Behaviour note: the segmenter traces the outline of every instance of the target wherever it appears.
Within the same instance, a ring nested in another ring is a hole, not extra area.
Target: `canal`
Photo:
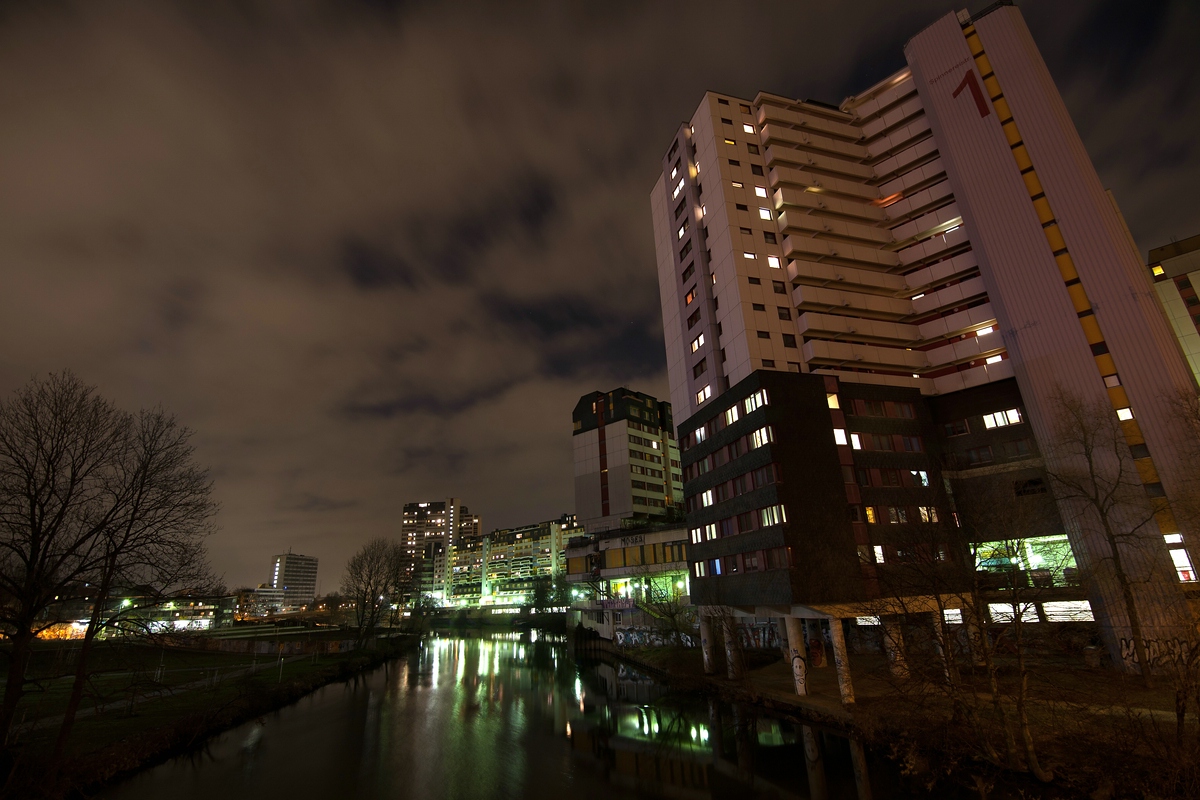
[[[670,696],[659,683],[621,664],[574,661],[563,638],[533,632],[476,637],[430,636],[411,654],[350,682],[326,686],[293,705],[215,737],[203,750],[148,770],[100,795],[111,800],[176,800],[253,797],[257,800],[317,798],[425,799],[528,798],[714,797],[849,798],[858,797],[846,740],[817,731],[808,741],[822,752],[822,763],[811,792],[800,726],[740,707],[730,707],[699,698]],[[875,775],[874,800],[887,800],[896,796]]]

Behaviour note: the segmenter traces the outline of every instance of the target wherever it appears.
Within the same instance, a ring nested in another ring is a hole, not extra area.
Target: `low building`
[[[633,530],[619,530],[579,535],[569,539],[566,552],[567,576],[572,595],[570,625],[580,624],[607,639],[615,639],[621,630],[652,629],[664,632],[689,632],[695,626],[695,614],[691,606],[687,556],[687,529],[681,526],[664,524]]]

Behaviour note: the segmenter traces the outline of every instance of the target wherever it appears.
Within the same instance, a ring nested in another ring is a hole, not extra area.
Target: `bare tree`
[[[40,631],[57,622],[45,613],[66,588],[93,571],[102,552],[101,537],[119,517],[122,509],[113,499],[114,463],[129,439],[130,419],[71,374],[64,373],[32,381],[0,404],[0,594],[0,624],[10,644],[10,663],[0,714],[0,742],[7,740],[23,690],[32,643]]]
[[[120,604],[110,610],[109,603],[118,588],[135,588],[141,605],[156,604],[171,595],[184,592],[209,593],[218,581],[209,571],[203,541],[214,530],[211,521],[217,509],[211,498],[212,484],[207,471],[196,464],[189,431],[163,410],[143,410],[133,417],[124,442],[115,450],[106,499],[115,512],[97,538],[92,565],[85,575],[94,590],[91,615],[79,653],[74,682],[57,741],[56,753],[61,753],[74,722],[88,677],[88,657],[97,634],[137,612]]]
[[[370,636],[385,614],[385,609],[393,600],[397,577],[403,568],[403,547],[380,537],[366,543],[348,562],[341,586],[342,593],[354,604],[356,625],[358,630],[358,642],[363,642]]]
[[[1149,500],[1115,411],[1103,401],[1090,402],[1060,390],[1054,398],[1056,414],[1050,473],[1057,497],[1075,510],[1075,520],[1085,540],[1099,544],[1102,548],[1086,577],[1092,580],[1115,581],[1127,619],[1138,671],[1147,687],[1153,686],[1150,654],[1146,639],[1143,616],[1135,595],[1135,587],[1166,581],[1165,554],[1154,551],[1163,541],[1154,534],[1156,509]]]

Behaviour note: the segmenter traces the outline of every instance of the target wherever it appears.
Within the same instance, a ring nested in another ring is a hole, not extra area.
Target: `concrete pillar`
[[[712,630],[711,617],[704,612],[704,608],[699,608],[699,625],[704,674],[715,674],[715,657]]]
[[[891,674],[898,679],[905,680],[910,676],[904,649],[903,627],[899,618],[892,616],[882,618],[883,632],[883,642]]]
[[[850,671],[848,654],[841,620],[835,618],[830,620],[830,629],[833,648],[834,661],[836,669],[841,700],[844,705],[849,705],[855,702],[854,693]]]
[[[803,621],[807,632],[806,636],[808,665],[809,669],[829,667],[829,661],[821,620],[817,619],[808,619]]]
[[[808,660],[802,621],[795,617],[785,617],[784,620],[788,642],[788,657],[791,665],[796,695],[807,696],[807,678]]]
[[[872,794],[868,769],[864,750],[860,739],[852,737],[848,740],[857,791],[857,800],[872,800]]]
[[[745,669],[743,656],[733,614],[727,611],[721,615],[722,632],[725,643],[727,677],[731,680],[738,680],[744,675]]]
[[[821,750],[815,731],[809,725],[802,725],[801,727],[810,796],[811,800],[828,800],[828,788]]]

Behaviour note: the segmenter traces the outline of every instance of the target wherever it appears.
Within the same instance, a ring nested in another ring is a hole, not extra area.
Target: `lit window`
[[[672,169],[670,177],[673,181],[677,175],[678,173],[678,167],[676,167]]]
[[[1001,427],[1022,422],[1023,418],[1019,409],[1014,408],[985,415],[983,416],[985,428],[990,429],[997,427]]]
[[[755,132],[753,126],[749,124],[743,124],[743,132],[752,134]]]
[[[750,413],[763,406],[768,404],[768,398],[765,390],[760,390],[744,400],[744,408],[746,413]]]
[[[839,409],[840,406],[837,394],[833,393],[827,393],[827,404],[829,408],[834,409]]]
[[[836,428],[834,432],[835,443],[839,445],[846,445],[848,442],[845,430],[844,429]]]
[[[922,522],[930,523],[934,523],[938,522],[938,517],[936,507],[919,507],[919,510]]]
[[[677,239],[681,239],[685,234],[687,230],[687,226],[686,223],[680,227],[677,232]]]
[[[858,433],[853,433],[850,435],[852,448],[855,450],[862,450],[861,440]]]
[[[1167,544],[1181,544],[1183,541],[1182,534],[1177,533],[1164,534],[1164,539]]]
[[[1155,276],[1161,276],[1165,274],[1164,268],[1160,265],[1154,265],[1152,268],[1152,274]]]
[[[884,554],[883,547],[876,544],[873,548],[876,563],[880,564],[884,563]]]
[[[741,182],[735,181],[730,182],[732,183],[733,188],[743,188],[743,184]]]
[[[727,145],[736,145],[736,143],[734,140],[726,138],[724,141]]]
[[[695,577],[706,577],[706,566],[704,562],[700,561],[701,562],[695,562],[694,567],[694,571]]]
[[[739,414],[738,407],[735,405],[725,411],[724,416],[725,422],[727,426],[739,421]]]
[[[744,252],[743,254],[744,258],[754,260],[752,259],[756,259],[756,254],[749,252]]]
[[[693,340],[691,344],[691,351],[694,353],[698,351],[698,349],[704,345],[705,339],[703,334],[701,334]]]
[[[705,540],[711,541],[717,539],[717,527],[715,523],[710,523],[704,527],[704,532]]]
[[[921,293],[911,297],[912,298],[909,299],[914,301],[921,298],[925,296],[924,293]]]
[[[759,210],[760,219],[767,220],[772,220],[772,215],[770,209],[764,207],[760,207]]]
[[[706,205],[702,205],[701,208],[701,216],[706,216]]]
[[[1125,421],[1133,420],[1134,416],[1131,408],[1127,407],[1123,408],[1117,409],[1117,416],[1120,421]]]
[[[1122,385],[1118,374],[1114,374],[1103,377],[1104,382],[1106,387],[1111,388]]]
[[[764,198],[768,196],[766,188],[761,186],[755,186],[755,192],[756,196]]]
[[[708,507],[714,504],[713,494],[713,490],[707,490],[701,494],[701,503],[702,507]]]
[[[993,355],[995,356],[988,357],[985,361],[987,365],[990,365],[998,363],[1003,360],[1001,355]]]
[[[786,514],[782,505],[776,505],[760,509],[760,519],[762,527],[780,524],[786,522]]]
[[[773,441],[772,431],[768,425],[755,431],[751,435],[751,449],[757,448]]]
[[[701,443],[706,439],[707,433],[707,428],[703,426],[696,429],[694,433],[695,439],[697,443]]]
[[[711,385],[706,385],[703,389],[697,392],[696,399],[697,404],[702,403],[711,397]]]
[[[685,304],[689,305],[696,299],[697,295],[695,287],[691,287],[685,296]]]
[[[994,329],[993,326],[987,326],[976,331],[976,335],[979,336],[987,335],[992,333]]]
[[[681,191],[683,190],[685,183],[685,178],[681,177],[678,184],[675,189],[673,193],[672,200],[676,199]]]
[[[912,477],[915,484],[921,486],[925,487],[929,486],[929,480],[927,472],[922,470],[910,470],[910,474]]]
[[[775,256],[768,256],[767,260],[770,268],[777,269],[781,269],[781,263],[779,257]]]
[[[690,530],[691,540],[694,544],[702,542],[702,529],[698,528],[694,528]]]
[[[1197,575],[1195,570],[1185,549],[1173,549],[1169,551],[1181,582],[1193,582],[1197,581]]]

